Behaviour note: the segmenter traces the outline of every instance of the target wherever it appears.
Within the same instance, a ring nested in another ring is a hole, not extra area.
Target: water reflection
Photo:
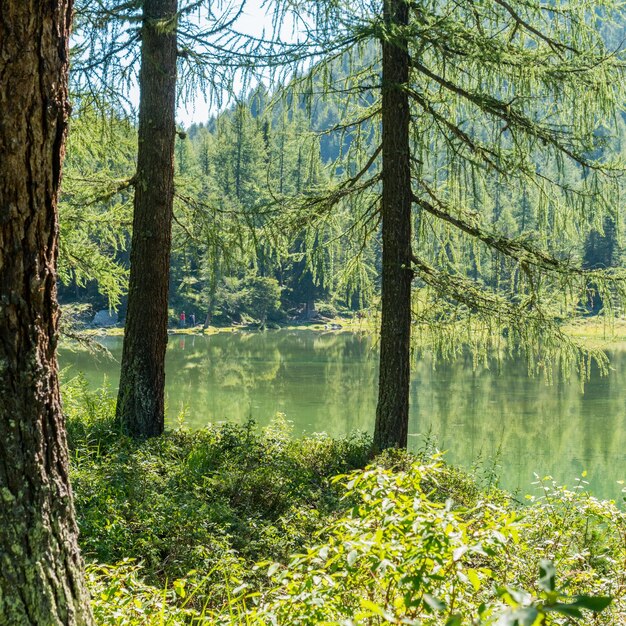
[[[486,461],[497,458],[504,487],[530,492],[534,473],[549,474],[570,485],[586,469],[591,489],[597,496],[619,498],[621,487],[615,482],[626,476],[626,422],[623,389],[626,382],[626,351],[612,354],[612,373],[604,378],[594,371],[583,395],[576,380],[548,385],[540,378],[528,378],[525,364],[514,360],[475,367],[470,358],[435,366],[427,357],[415,363],[411,388],[411,446],[418,446],[426,433],[432,435],[451,461],[468,466],[480,459]],[[209,336],[171,337],[167,357],[167,394],[168,418],[172,423],[183,409],[192,428],[216,421],[242,421],[250,417],[265,425],[278,412],[283,412],[294,423],[295,433],[324,431],[337,436],[356,429],[370,431],[373,427],[377,379],[377,352],[369,336],[347,333],[318,333],[310,331],[280,331],[263,333],[228,333]],[[106,375],[114,389],[117,385],[119,363],[99,360],[83,352],[65,352],[61,356],[62,365],[71,365],[74,371],[83,371],[90,382],[97,387]],[[118,359],[121,353],[121,338],[108,338],[105,344]]]

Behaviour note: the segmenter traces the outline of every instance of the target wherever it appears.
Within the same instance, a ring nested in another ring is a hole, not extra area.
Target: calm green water
[[[473,369],[471,359],[436,366],[426,359],[417,363],[412,376],[410,434],[413,448],[423,444],[425,436],[433,437],[450,461],[467,467],[480,460],[485,467],[496,461],[502,487],[532,494],[534,473],[552,475],[562,484],[570,485],[586,469],[591,491],[599,497],[621,499],[621,487],[616,481],[626,477],[626,351],[612,355],[613,370],[607,378],[594,373],[583,394],[577,382],[557,382],[549,387],[541,378],[529,379],[524,362],[508,361],[498,367]],[[324,431],[336,436],[355,430],[371,431],[373,427],[377,380],[377,351],[370,337],[347,333],[320,333],[312,331],[278,331],[262,333],[227,333],[210,336],[171,336],[167,356],[167,390],[168,418],[172,424],[183,409],[187,423],[198,428],[210,422],[255,420],[263,426],[279,411],[292,421],[296,434]],[[122,339],[108,337],[104,342],[118,361],[96,359],[88,353],[63,351],[60,358],[62,367],[70,365],[73,372],[82,371],[94,388],[101,385],[106,377],[114,390],[117,384]]]

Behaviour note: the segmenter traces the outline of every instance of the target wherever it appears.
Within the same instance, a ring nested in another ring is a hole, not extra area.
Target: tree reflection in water
[[[626,350],[611,354],[613,371],[605,378],[594,371],[582,394],[577,379],[565,382],[557,379],[551,387],[541,378],[528,378],[526,363],[512,359],[475,366],[471,357],[450,363],[435,363],[425,356],[414,363],[411,391],[410,446],[418,447],[429,432],[450,461],[469,467],[479,459],[488,464],[497,455],[502,487],[530,492],[534,472],[553,475],[557,481],[571,485],[584,469],[594,495],[620,499],[619,479],[626,478],[626,407],[622,391],[626,386]],[[370,431],[373,427],[377,378],[377,351],[374,339],[368,335],[287,330],[263,333],[231,332],[208,336],[170,337],[167,361],[167,389],[168,417],[172,425],[183,408],[187,425],[196,429],[210,422],[255,420],[263,426],[280,411],[293,423],[295,433],[324,431],[335,437],[356,430]],[[62,366],[72,365],[72,372],[83,371],[93,387],[101,385],[105,374],[116,388],[119,362],[97,359],[85,352],[62,351]],[[122,339],[108,338],[106,345],[119,360]]]

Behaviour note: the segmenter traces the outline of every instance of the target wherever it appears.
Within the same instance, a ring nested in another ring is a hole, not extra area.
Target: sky
[[[260,37],[271,29],[272,25],[271,13],[268,16],[268,8],[264,5],[268,3],[263,0],[246,0],[243,13],[236,23],[236,30],[245,34]],[[202,93],[197,93],[195,97],[185,103],[180,103],[177,112],[177,123],[186,128],[193,123],[205,122],[218,110],[215,105],[208,102]],[[281,25],[280,34],[281,38],[286,41],[294,41],[297,36],[292,21]],[[239,6],[240,0],[230,0],[233,6]],[[133,95],[133,100],[138,101],[138,90]]]

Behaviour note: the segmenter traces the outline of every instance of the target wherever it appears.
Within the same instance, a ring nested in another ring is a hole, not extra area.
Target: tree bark
[[[408,3],[404,0],[384,0],[384,20],[388,30],[394,35],[382,41],[382,200],[381,204],[383,249],[382,254],[382,305],[378,402],[373,445],[375,453],[390,447],[407,448],[409,408],[410,361],[411,284],[413,275],[411,269],[411,216],[412,194],[411,190],[409,133],[410,115],[408,96],[403,88],[408,83],[410,62],[406,38],[399,29],[408,24]]]
[[[129,292],[117,409],[117,416],[125,432],[137,438],[155,437],[164,431],[165,354],[167,343],[168,299],[173,198],[177,42],[176,33],[177,0],[144,0],[143,8],[138,145],[138,166],[135,186],[133,232],[131,242]]]
[[[56,299],[56,271],[58,226],[57,201],[69,108],[67,87],[68,75],[68,45],[72,1],[2,0],[0,23],[0,449],[0,623],[10,625],[80,625],[93,623],[78,545],[73,500],[68,477],[68,456],[64,422],[60,403],[56,351],[59,314]]]

